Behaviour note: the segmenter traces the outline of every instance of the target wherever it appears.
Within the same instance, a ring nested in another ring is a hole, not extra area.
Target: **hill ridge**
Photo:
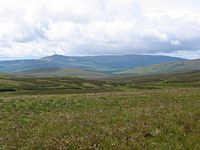
[[[132,68],[150,65],[157,64],[165,62],[169,62],[181,60],[185,60],[185,59],[173,57],[166,56],[144,55],[120,55],[116,56],[112,55],[98,56],[81,56],[83,57],[76,56],[78,57],[72,56],[67,56],[55,54],[50,56],[45,57],[38,59],[22,60],[0,61],[0,72],[11,72],[11,73],[37,69],[48,68],[64,68],[62,69],[72,68],[87,69],[96,70],[104,72],[109,72],[120,71],[124,69]]]

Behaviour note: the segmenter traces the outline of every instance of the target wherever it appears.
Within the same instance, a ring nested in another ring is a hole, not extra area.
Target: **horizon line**
[[[54,53],[56,54],[46,55],[46,56],[27,58],[29,57],[25,58],[22,58],[24,57],[20,58],[16,57],[17,58],[8,58],[4,59],[0,58],[0,61],[10,61],[25,60],[38,60],[44,58],[50,57],[58,55],[58,56],[71,57],[94,57],[109,56],[124,56],[129,55],[144,56],[161,56],[166,57],[179,58],[189,60],[195,60],[200,58],[193,58],[195,59],[182,57],[176,56],[165,55],[163,54],[164,55],[158,54],[130,54],[132,53],[126,54],[107,54],[91,55],[69,55]]]

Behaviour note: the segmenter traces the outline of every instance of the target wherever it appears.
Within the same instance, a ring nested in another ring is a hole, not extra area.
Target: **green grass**
[[[200,86],[198,73],[192,73],[188,74],[169,75],[134,78],[127,78],[126,83],[124,78],[116,78],[115,80],[103,81],[98,81],[64,78],[17,78],[11,77],[6,79],[2,77],[0,81],[9,80],[10,87],[14,87],[17,91],[7,92],[0,92],[0,149],[26,149],[30,150],[39,149],[151,149],[176,150],[189,149],[200,149]]]
[[[78,149],[112,149],[187,149],[200,149],[200,108],[200,89],[194,89],[148,90],[135,90],[131,92],[126,92],[94,94],[60,95],[54,95],[32,96],[28,95],[20,96],[14,96],[5,97],[1,96],[0,111],[1,115],[0,128],[0,144],[2,149]]]
[[[55,68],[48,68],[46,69],[37,69],[23,72],[19,72],[18,74],[24,76],[40,77],[67,77],[80,78],[91,79],[95,79],[104,78],[108,76],[106,73],[93,70],[79,69],[72,68],[67,69]]]
[[[50,94],[48,93],[55,94],[62,94],[79,93],[83,93],[102,92],[110,91],[114,90],[118,89],[116,88],[114,83],[105,81],[89,80],[74,78],[63,78],[65,77],[59,78],[49,78],[23,77],[12,77],[14,76],[7,78],[0,78],[0,93],[4,92],[4,94],[10,95],[37,94]],[[7,91],[11,90],[9,91],[16,91],[14,92],[5,92]]]

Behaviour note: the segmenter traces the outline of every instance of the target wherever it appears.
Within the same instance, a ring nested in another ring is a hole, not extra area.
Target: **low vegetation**
[[[85,69],[77,69],[73,68],[69,69],[53,68],[49,68],[47,69],[38,69],[32,70],[21,72],[18,73],[18,75],[30,77],[61,77],[70,76],[74,78],[74,77],[78,78],[93,79],[97,79],[104,78],[108,76],[110,76],[106,73],[93,70]]]
[[[131,78],[133,77],[126,77],[126,83],[124,78],[107,79],[106,81],[88,80],[69,78],[39,78],[9,77],[1,76],[0,81],[0,149],[82,149],[164,149],[168,150],[181,149],[200,149],[200,87],[199,72],[194,72],[185,74],[154,76]]]

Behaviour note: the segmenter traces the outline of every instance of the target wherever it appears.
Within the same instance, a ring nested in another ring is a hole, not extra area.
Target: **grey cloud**
[[[176,53],[181,55],[180,51],[185,51],[189,50],[194,53],[200,49],[200,14],[192,11],[184,10],[145,11],[143,7],[138,1],[132,0],[123,1],[121,0],[87,0],[85,4],[81,0],[67,1],[63,1],[59,0],[51,3],[47,1],[43,2],[36,0],[33,6],[23,5],[24,3],[15,4],[19,7],[12,6],[14,11],[15,12],[11,12],[11,6],[6,6],[0,5],[0,19],[2,22],[0,25],[0,57],[39,57],[56,53],[68,55],[88,55],[111,54],[124,54],[128,53],[143,54],[149,53],[154,54],[159,53],[172,54]]]

